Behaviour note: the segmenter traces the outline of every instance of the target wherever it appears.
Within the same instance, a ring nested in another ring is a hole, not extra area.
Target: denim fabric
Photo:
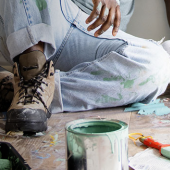
[[[122,40],[116,40],[118,39],[110,40],[103,39],[97,38],[95,38],[82,32],[82,31],[78,29],[74,26],[72,26],[69,32],[71,32],[71,33],[65,44],[64,48],[58,57],[58,59],[56,55],[54,61],[55,67],[61,71],[68,71],[77,65],[81,63],[94,61],[95,59],[100,58],[106,54],[112,51],[116,51],[117,52],[121,50],[127,43]],[[66,63],[67,60],[67,65]],[[57,58],[57,62],[56,60]]]
[[[157,96],[164,92],[170,79],[170,70],[169,66],[170,62],[169,56],[162,48],[162,47],[152,42],[148,41],[145,45],[133,44],[122,44],[122,46],[114,51],[108,48],[108,52],[102,50],[104,56],[98,55],[96,56],[100,57],[93,61],[89,62],[83,62],[78,64],[69,71],[65,72],[60,72],[61,91],[63,107],[63,111],[73,111],[71,112],[89,110],[97,108],[102,108],[120,106],[125,105],[136,102],[140,102],[147,103],[157,98]],[[60,57],[64,61],[63,57],[69,55],[70,51],[67,51],[67,46],[71,46],[72,42],[69,38],[65,46],[66,51],[64,50],[58,60],[60,64]],[[73,32],[81,34],[80,32],[76,27]],[[113,44],[115,40],[111,40]],[[108,43],[104,48],[107,48]],[[85,33],[81,32],[83,34],[87,36]],[[72,57],[76,59],[76,56]],[[81,55],[79,54],[77,58]],[[70,59],[68,63],[70,64]],[[87,50],[85,47],[85,51]]]
[[[95,30],[88,32],[87,29],[88,25],[84,23],[88,15],[83,12],[70,0],[39,0],[35,1],[21,0],[16,1],[0,0],[0,6],[1,24],[0,33],[1,39],[6,49],[1,46],[0,50],[11,63],[13,58],[24,50],[35,44],[39,41],[45,42],[45,52],[47,59],[52,59],[55,64],[55,74],[56,88],[53,103],[53,112],[73,111],[83,111],[93,109],[120,106],[140,101],[146,103],[154,99],[159,95],[164,92],[170,80],[170,59],[168,54],[159,43],[152,40],[141,39],[125,33],[120,30],[114,38],[111,34],[112,30],[111,28],[98,38],[93,36]],[[6,17],[11,20],[13,24],[7,23]],[[10,8],[15,7],[14,10]]]

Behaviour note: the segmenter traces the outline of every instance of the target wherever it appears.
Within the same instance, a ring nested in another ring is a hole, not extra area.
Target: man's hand
[[[116,0],[92,0],[94,5],[93,10],[89,17],[87,18],[86,22],[87,24],[91,22],[96,18],[97,18],[95,22],[88,27],[87,30],[90,31],[101,25],[101,27],[95,32],[94,36],[97,37],[103,33],[107,30],[108,30],[111,25],[113,25],[113,29],[112,34],[113,36],[117,36],[116,35],[119,29],[120,23],[121,18],[120,7],[117,3]]]

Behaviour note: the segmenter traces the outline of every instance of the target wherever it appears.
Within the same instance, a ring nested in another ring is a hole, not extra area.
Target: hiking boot
[[[6,112],[9,108],[11,104],[13,97],[14,93],[13,84],[13,74],[11,72],[7,71],[4,71],[4,70],[0,72],[0,112]]]
[[[19,55],[19,61],[14,64],[14,83],[15,81],[14,90],[14,97],[11,105],[7,113],[7,119],[5,128],[6,132],[10,131],[14,131],[35,132],[41,132],[47,130],[47,118],[50,118],[51,114],[49,108],[53,99],[55,85],[54,76],[54,68],[53,61],[47,62],[44,54],[40,51],[33,51],[26,54]]]

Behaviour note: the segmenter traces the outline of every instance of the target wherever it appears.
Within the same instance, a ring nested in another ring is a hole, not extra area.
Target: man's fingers
[[[114,36],[116,36],[117,32],[118,32],[121,20],[120,6],[117,6],[116,9],[116,13],[114,21],[113,29],[112,34]]]
[[[112,34],[114,36],[116,36],[117,32],[118,32],[121,20],[120,6],[115,3],[111,4],[107,3],[104,1],[96,0],[94,4],[94,6],[93,10],[91,14],[87,19],[86,22],[87,24],[91,22],[95,19],[97,20],[86,29],[89,31],[90,31],[96,28],[101,25],[100,29],[97,30],[94,35],[97,37],[103,33],[107,30],[108,30],[111,25],[113,25],[113,29]]]
[[[90,15],[86,20],[86,24],[88,24],[94,20],[97,16],[99,16],[100,13],[102,8],[102,4],[100,1],[98,4],[94,4],[93,10]]]
[[[107,19],[108,15],[108,11],[107,13],[108,9],[108,8],[105,7],[107,6],[103,6],[100,14],[97,20],[91,25],[86,29],[89,31],[90,31],[96,28],[100,25],[104,23]]]
[[[104,23],[100,28],[100,29],[96,31],[94,35],[97,37],[109,29],[110,26],[113,25],[115,17],[115,10],[113,7],[109,12],[109,17],[108,15],[107,19]]]

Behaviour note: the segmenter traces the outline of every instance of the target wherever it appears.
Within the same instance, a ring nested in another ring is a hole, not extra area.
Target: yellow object
[[[55,136],[50,135],[50,136],[52,140],[50,143],[52,144],[49,146],[52,146],[57,144],[58,137],[58,134],[56,132]]]
[[[145,136],[141,133],[131,133],[128,135],[129,137],[134,143],[136,146],[136,142],[139,138],[139,140],[142,138],[152,138],[153,140],[153,137],[151,136]],[[137,138],[131,137],[134,136],[135,136],[138,135],[140,136]]]

